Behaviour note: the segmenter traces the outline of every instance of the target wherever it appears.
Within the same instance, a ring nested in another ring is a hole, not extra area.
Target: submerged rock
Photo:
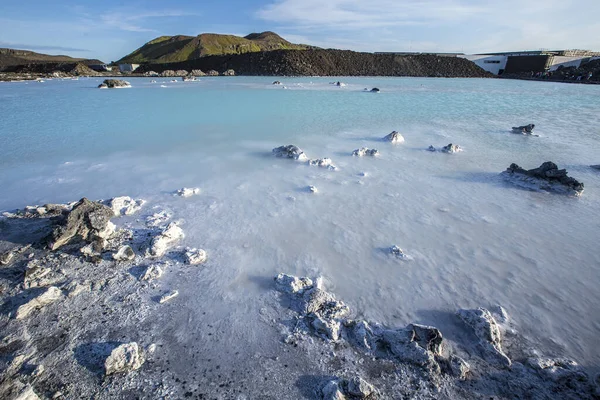
[[[187,264],[193,265],[197,265],[206,262],[207,258],[207,254],[205,250],[201,249],[191,248],[187,248],[184,255],[185,255],[185,260]]]
[[[62,291],[55,286],[50,287],[41,294],[35,297],[26,303],[18,307],[15,314],[15,319],[22,319],[28,316],[32,311],[42,308],[47,305],[55,302],[63,298]]]
[[[535,126],[534,124],[528,124],[528,125],[516,127],[512,127],[512,129],[513,133],[531,135]]]
[[[458,145],[456,145],[451,143],[446,146],[442,147],[440,151],[446,153],[455,153],[463,151],[463,149]]]
[[[183,187],[185,188],[179,189],[175,192],[175,195],[183,197],[190,197],[198,194],[202,191],[198,188],[187,188]]]
[[[107,376],[115,373],[123,373],[139,369],[145,361],[143,353],[137,343],[133,342],[131,343],[126,343],[119,346],[113,350],[105,361],[105,373]]]
[[[276,157],[280,157],[293,159],[301,161],[306,161],[309,159],[302,150],[298,147],[294,145],[287,145],[285,146],[281,146],[273,149],[272,152]]]
[[[403,143],[405,140],[403,136],[398,132],[396,131],[394,131],[384,137],[383,139],[384,141],[388,141],[392,143]]]
[[[113,210],[115,216],[131,215],[140,210],[143,205],[146,201],[139,199],[135,200],[128,196],[123,196],[119,197],[116,197],[107,201],[106,204],[108,206]]]
[[[462,152],[464,150],[458,145],[456,145],[451,143],[441,148],[437,149],[432,145],[429,146],[427,150],[433,152],[439,151],[444,153],[453,154],[458,152]]]
[[[404,252],[399,246],[395,245],[390,248],[390,253],[396,257],[403,260],[412,260],[413,258]]]
[[[330,158],[325,158],[321,159],[316,159],[310,160],[308,161],[309,165],[313,166],[317,166],[322,168],[326,168],[332,170],[337,170],[337,167],[335,166]]]
[[[55,250],[68,243],[75,238],[81,238],[89,243],[97,238],[101,238],[105,239],[114,233],[115,227],[109,220],[115,215],[112,209],[98,202],[93,202],[84,198],[74,205],[72,209],[54,230],[48,239],[50,249]]]
[[[589,167],[600,170],[600,164],[596,165],[592,165]]]
[[[378,150],[374,149],[371,149],[364,147],[363,148],[357,149],[353,151],[352,155],[361,157],[364,156],[378,156],[379,154]]]
[[[492,314],[486,309],[480,307],[476,309],[460,309],[457,314],[463,322],[473,329],[474,333],[480,339],[480,344],[483,348],[485,352],[486,358],[496,362],[502,366],[511,366],[511,361],[507,355],[502,351],[502,338],[499,326]]]
[[[541,190],[577,196],[580,196],[584,190],[584,184],[571,177],[567,176],[567,172],[565,169],[559,170],[556,164],[548,161],[543,163],[540,167],[530,170],[526,170],[520,167],[516,164],[511,164],[507,170],[502,173],[504,177],[509,178],[515,183],[526,188],[536,190]]]
[[[379,93],[380,91],[380,89],[378,88],[373,88],[369,91],[372,93]]]
[[[279,85],[283,84],[279,81],[277,80],[272,83],[274,85]]]
[[[131,87],[130,83],[126,81],[122,80],[114,79],[106,79],[97,87],[100,88],[127,88]]]
[[[153,239],[151,245],[150,254],[155,257],[159,257],[163,256],[172,244],[184,237],[184,232],[176,223],[172,222],[158,235]]]

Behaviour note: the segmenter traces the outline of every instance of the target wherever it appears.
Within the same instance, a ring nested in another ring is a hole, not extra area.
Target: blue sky
[[[157,36],[178,34],[195,35],[205,32],[245,35],[252,32],[273,30],[292,42],[310,44],[327,48],[340,48],[361,51],[429,51],[474,53],[479,52],[572,48],[600,50],[600,0],[314,0],[270,0],[196,1],[190,0],[154,1],[115,1],[29,0],[0,4],[0,46],[27,49],[52,54],[61,54],[112,61],[120,58]]]

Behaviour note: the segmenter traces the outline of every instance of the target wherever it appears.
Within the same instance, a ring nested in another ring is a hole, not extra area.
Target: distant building
[[[447,53],[425,52],[376,52],[373,54],[389,54],[402,56],[419,55],[432,55],[444,57],[455,57],[464,55],[464,53]]]
[[[542,50],[492,53],[458,56],[468,59],[487,71],[497,75],[505,73],[513,73],[542,72],[553,71],[563,67],[574,67],[578,68],[582,65],[592,60],[600,58],[600,52],[595,52],[587,50],[572,49],[570,50]]]
[[[459,55],[458,57],[466,59],[473,62],[480,67],[485,70],[496,75],[501,75],[505,70],[508,60],[508,56],[500,55]]]
[[[139,64],[119,64],[119,68],[120,72],[125,73],[129,72],[130,73],[135,71],[139,66]]]

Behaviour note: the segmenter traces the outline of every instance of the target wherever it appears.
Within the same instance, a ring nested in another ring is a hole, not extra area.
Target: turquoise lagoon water
[[[324,277],[327,286],[360,316],[395,327],[417,322],[438,326],[450,340],[460,340],[464,329],[452,314],[459,308],[500,305],[506,307],[518,331],[541,354],[574,357],[587,366],[597,366],[600,358],[596,335],[600,329],[600,251],[600,173],[588,166],[600,163],[600,86],[502,80],[402,78],[216,78],[187,83],[131,78],[132,89],[98,90],[99,79],[0,83],[0,211],[28,205],[72,201],[84,196],[95,199],[125,195],[148,200],[139,218],[166,209],[182,222],[187,236],[183,244],[207,249],[214,267],[207,278],[220,289],[229,310],[246,303],[265,288],[256,284],[255,276],[269,278],[280,272]],[[587,186],[581,199],[521,190],[505,183],[497,174],[513,162],[530,169],[551,159]],[[339,169],[333,172],[270,156],[272,147],[294,143],[312,158],[331,157]],[[180,298],[193,303],[196,282],[177,281],[179,277],[164,278],[180,288]],[[427,145],[440,147],[451,142],[461,145],[466,151],[453,155],[426,152]],[[510,126],[535,123],[539,138],[510,134]],[[183,186],[202,188],[202,195],[186,199],[175,198],[170,193]],[[396,243],[415,259],[405,263],[389,256],[385,250]],[[351,151],[364,145],[381,151],[379,158],[352,158]],[[401,131],[407,142],[396,146],[378,140],[393,130]],[[364,93],[364,88],[380,87],[380,94]],[[332,80],[347,82],[346,88],[329,84]],[[309,194],[307,185],[317,186],[319,193]],[[273,79],[282,80],[283,86],[272,86]]]

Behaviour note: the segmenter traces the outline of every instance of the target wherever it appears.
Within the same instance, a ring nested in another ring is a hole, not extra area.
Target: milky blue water
[[[332,78],[280,78],[282,87],[270,84],[275,78],[218,77],[189,83],[134,78],[130,89],[98,90],[99,79],[0,83],[0,210],[53,202],[69,202],[85,196],[96,199],[127,195],[148,200],[141,217],[166,208],[182,221],[187,236],[183,244],[206,249],[215,265],[211,278],[231,303],[245,303],[261,290],[254,277],[270,277],[279,272],[325,277],[328,286],[359,315],[394,327],[417,321],[438,326],[451,341],[461,327],[452,315],[458,308],[501,305],[509,311],[517,328],[543,354],[573,357],[592,367],[600,362],[597,334],[600,329],[600,254],[597,250],[600,227],[600,172],[588,166],[600,163],[600,86],[502,80],[401,78],[334,78],[349,84],[341,88],[329,84]],[[497,175],[513,162],[530,169],[550,160],[567,169],[570,175],[584,182],[586,190],[580,199],[522,190],[505,183]],[[312,158],[331,157],[339,169],[333,172],[270,156],[272,147],[294,143]],[[427,145],[440,147],[451,142],[461,145],[466,151],[453,155],[426,152]],[[510,134],[510,126],[535,123],[539,138]],[[396,243],[415,259],[405,263],[388,256],[384,250]],[[382,155],[376,159],[351,157],[351,151],[362,146],[378,148]],[[202,195],[187,199],[175,198],[170,193],[184,186],[202,188]],[[407,142],[396,146],[377,140],[393,130],[401,131]],[[193,299],[194,282],[179,282],[181,297]],[[364,88],[380,87],[380,94],[364,93]],[[319,193],[309,194],[307,185],[317,186]]]

